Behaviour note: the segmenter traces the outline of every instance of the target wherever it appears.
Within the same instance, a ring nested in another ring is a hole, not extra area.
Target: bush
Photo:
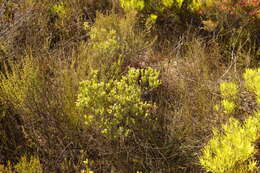
[[[0,169],[1,173],[11,173],[15,172],[20,173],[28,173],[26,172],[35,173],[43,173],[43,169],[41,164],[39,158],[33,156],[29,157],[29,158],[25,156],[21,157],[18,163],[17,163],[13,166],[12,167],[9,161],[7,166],[0,165]]]
[[[26,172],[35,173],[43,173],[43,169],[41,164],[39,160],[40,159],[36,157],[32,157],[28,158],[26,156],[22,156],[24,157],[21,157],[20,161],[14,166],[15,171],[18,173],[28,173]]]
[[[213,173],[222,173],[226,172],[231,173],[246,173],[253,172],[257,171],[256,162],[254,159],[254,155],[256,151],[254,144],[259,136],[258,136],[260,129],[260,112],[258,112],[253,116],[248,118],[242,125],[236,119],[231,118],[228,124],[222,125],[222,130],[213,129],[213,135],[208,144],[204,147],[202,151],[202,155],[200,158],[200,164],[204,167],[206,171],[210,171]]]
[[[254,1],[234,0],[148,0],[28,0],[21,1],[13,0],[4,1],[0,0],[0,118],[0,164],[6,165],[5,171],[15,171],[14,164],[19,163],[21,170],[39,158],[43,172],[80,172],[86,167],[85,171],[134,173],[139,172],[172,172],[191,173],[204,172],[198,162],[199,151],[211,136],[212,126],[215,130],[221,124],[239,129],[235,134],[239,143],[249,146],[249,143],[238,139],[247,134],[245,125],[249,116],[259,109],[259,69],[254,69],[258,63],[256,53],[259,36],[257,6]],[[245,162],[231,161],[224,166],[234,165],[234,169],[246,172],[249,163],[259,162],[259,154],[250,154],[246,148],[248,158]],[[232,138],[222,128],[214,137],[220,141],[218,146]],[[24,154],[36,156],[19,162]],[[231,145],[221,147],[232,150]],[[240,159],[247,157],[239,152]],[[215,161],[213,156],[206,161]],[[87,158],[91,164],[83,163]],[[256,141],[255,151],[259,145]],[[234,159],[233,155],[229,158]]]
[[[257,7],[259,6],[259,2],[251,0],[249,1],[240,0],[236,1],[230,0],[217,0],[212,2],[210,6],[206,5],[202,5],[201,12],[203,19],[202,23],[204,31],[208,31],[213,37],[215,39],[219,42],[222,49],[224,55],[228,55],[222,60],[226,62],[235,61],[228,57],[234,57],[234,55],[237,55],[236,63],[239,65],[243,65],[246,63],[243,58],[239,55],[241,51],[243,54],[248,53],[255,58],[250,59],[250,63],[253,65],[257,65],[257,48],[258,50],[257,42],[259,42],[259,36],[258,32],[259,24],[259,19],[257,14],[259,14],[259,9],[257,13]]]
[[[31,58],[26,58],[25,60],[21,62],[21,65],[12,63],[9,63],[11,67],[11,69],[10,70],[6,69],[6,73],[1,73],[0,76],[0,94],[1,92],[0,100],[2,104],[10,105],[14,106],[17,110],[21,109],[26,103],[25,103],[30,92],[34,92],[30,89],[34,88],[34,86],[39,85],[39,81],[37,80],[38,74],[38,70],[35,66]],[[7,65],[6,63],[6,67],[7,69]]]
[[[256,96],[256,100],[259,105],[260,105],[260,68],[256,69],[246,69],[243,75],[244,81],[245,81],[245,85],[246,89],[250,91],[251,92],[253,92]]]
[[[98,128],[101,133],[111,138],[126,137],[131,133],[134,128],[136,123],[139,123],[145,119],[150,119],[149,111],[154,106],[141,100],[142,93],[146,90],[152,89],[158,87],[159,83],[158,78],[159,73],[154,70],[150,68],[146,69],[147,70],[141,69],[141,70],[130,68],[127,75],[122,77],[122,79],[118,80],[117,79],[106,81],[98,80],[97,74],[94,74],[93,78],[87,81],[81,82],[80,87],[77,103],[77,106],[86,110],[86,123],[89,127],[93,127]],[[138,85],[139,82],[141,86]]]
[[[200,158],[200,164],[208,171],[215,173],[222,173],[226,172],[235,173],[244,173],[255,172],[259,169],[257,166],[257,161],[254,156],[257,152],[257,149],[255,145],[259,137],[260,127],[260,115],[259,108],[256,104],[253,109],[256,109],[255,115],[247,118],[242,124],[235,118],[231,117],[228,123],[223,125],[221,129],[214,128],[212,137],[202,151],[202,155]],[[234,99],[237,98],[238,92],[238,86],[233,83],[229,82],[222,82],[220,85],[220,92],[223,97],[222,104],[224,113],[229,114],[233,113],[236,109]],[[246,69],[243,75],[246,89],[255,94],[258,88],[258,80],[259,78],[258,73],[258,69]],[[254,99],[257,103],[258,96]]]
[[[220,92],[223,99],[221,102],[222,107],[225,114],[230,114],[234,112],[235,110],[236,105],[235,102],[237,97],[238,91],[238,87],[235,83],[229,82],[222,82],[220,85]]]
[[[87,50],[87,56],[89,63],[90,69],[98,70],[108,78],[113,75],[117,76],[119,72],[123,71],[123,67],[125,67],[130,64],[133,60],[137,60],[143,55],[145,51],[150,48],[152,43],[148,41],[146,41],[145,36],[146,36],[145,32],[141,32],[136,29],[136,23],[137,17],[135,12],[130,12],[125,15],[121,16],[117,14],[112,13],[108,15],[97,14],[97,17],[95,23],[92,27],[86,27],[91,30],[89,32],[90,39],[88,43]]]

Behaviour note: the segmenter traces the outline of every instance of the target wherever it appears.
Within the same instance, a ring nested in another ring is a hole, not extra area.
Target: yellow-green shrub
[[[235,108],[235,103],[232,101],[230,101],[226,99],[225,99],[221,101],[221,104],[223,108],[223,112],[226,114],[230,114],[234,112]]]
[[[1,165],[0,166],[0,172],[3,173],[14,173],[12,172],[21,173],[43,173],[43,169],[39,159],[38,157],[32,156],[30,157],[25,156],[21,157],[18,163],[13,166],[12,166],[10,162],[9,161],[7,166]]]
[[[29,93],[32,92],[32,88],[37,85],[39,81],[37,80],[38,74],[38,69],[30,58],[25,58],[20,65],[18,64],[10,63],[11,69],[5,73],[6,74],[2,73],[0,75],[0,100],[2,104],[7,104],[5,105],[11,104],[17,109],[21,108],[24,104]]]
[[[138,121],[146,119],[149,119],[149,109],[155,105],[143,101],[141,97],[144,90],[152,89],[157,87],[160,83],[158,79],[159,73],[151,68],[145,69],[138,69],[130,68],[127,75],[123,76],[120,80],[116,79],[112,79],[108,81],[100,80],[99,81],[96,72],[91,79],[86,81],[81,82],[78,96],[77,105],[78,107],[83,108],[86,112],[86,124],[90,127],[97,127],[101,133],[107,136],[114,138],[122,136],[127,136]]]
[[[157,9],[157,10],[162,12],[165,8],[169,8],[174,7],[180,9],[182,8],[183,4],[187,4],[187,8],[191,10],[197,10],[200,8],[201,4],[200,0],[193,0],[189,1],[181,0],[159,0],[161,1],[153,0],[147,0],[149,1],[143,0],[120,0],[121,7],[127,10],[130,9],[142,10],[145,9]]]
[[[19,173],[43,173],[43,170],[42,166],[38,157],[34,157],[34,156],[27,158],[29,157],[23,156],[19,161],[14,167],[16,172]]]
[[[232,118],[230,119],[229,123],[222,125],[222,130],[213,129],[213,136],[208,143],[203,149],[200,158],[200,163],[204,169],[213,173],[247,173],[251,172],[256,171],[257,167],[253,155],[255,154],[256,150],[254,143],[258,137],[260,130],[260,112],[258,111],[255,115],[250,117],[241,125],[236,119]]]
[[[230,114],[234,112],[236,107],[236,106],[235,102],[237,97],[238,91],[238,87],[235,83],[231,82],[222,82],[220,85],[220,93],[223,99],[221,102],[221,104],[223,108],[223,112],[226,114]]]
[[[13,173],[11,164],[12,163],[8,162],[7,166],[3,165],[0,164],[0,173]]]
[[[87,48],[87,55],[89,63],[90,68],[98,70],[106,76],[110,76],[109,74],[111,73],[116,75],[114,71],[120,71],[121,65],[128,63],[133,59],[137,59],[151,44],[145,40],[145,32],[137,31],[135,26],[137,21],[136,13],[131,11],[122,16],[112,13],[108,15],[97,14],[96,20],[94,26],[90,27],[85,23],[83,27],[90,30],[88,34],[90,37]]]
[[[245,82],[245,86],[248,91],[255,93],[256,97],[256,100],[259,105],[260,105],[260,68],[256,69],[246,69],[244,73],[243,72],[243,77]]]
[[[62,19],[66,17],[66,11],[65,4],[62,2],[59,3],[54,5],[53,5],[51,9],[50,10],[53,15],[57,15],[58,17]]]
[[[220,90],[221,96],[227,99],[234,99],[237,95],[238,91],[238,87],[235,83],[231,82],[222,82],[220,85]]]

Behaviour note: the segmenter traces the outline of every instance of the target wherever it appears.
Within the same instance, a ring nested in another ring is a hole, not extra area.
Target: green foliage
[[[232,101],[230,101],[225,99],[221,101],[222,107],[223,105],[223,110],[225,114],[230,114],[234,112],[235,108],[236,107],[234,102]]]
[[[137,10],[141,10],[143,9],[145,4],[144,0],[120,0],[120,3],[121,7],[125,9],[125,10],[129,10],[133,9]]]
[[[260,68],[256,69],[246,69],[243,75],[244,81],[245,81],[245,85],[248,90],[252,92],[257,92],[255,91],[259,90],[260,86]]]
[[[7,166],[1,165],[0,163],[0,173],[13,173],[11,164],[12,163],[8,162]]]
[[[260,68],[256,69],[246,69],[244,73],[243,72],[243,76],[245,83],[245,87],[251,92],[255,93],[256,97],[256,100],[259,105],[260,105]]]
[[[132,59],[136,58],[151,46],[151,42],[145,40],[145,33],[137,31],[135,27],[137,21],[137,17],[135,12],[129,12],[123,16],[112,13],[106,16],[101,14],[97,14],[97,17],[94,25],[90,29],[89,33],[90,39],[88,43],[87,51],[88,60],[90,68],[99,71],[103,74],[108,78],[112,76],[112,75],[117,76],[117,73],[121,71],[121,66],[129,63]],[[88,25],[85,24],[84,28],[89,29]]]
[[[226,114],[232,114],[235,110],[236,104],[233,102],[236,100],[238,92],[238,87],[235,83],[231,82],[222,82],[220,85],[220,92],[223,99],[221,102],[221,104],[223,108],[223,112]]]
[[[12,166],[10,162],[9,161],[7,166],[0,165],[0,172],[3,173],[14,173],[12,172],[21,173],[43,173],[43,169],[39,159],[40,158],[32,156],[28,158],[29,157],[24,156],[22,157],[21,157],[18,163],[13,166]]]
[[[35,66],[33,62],[30,58],[24,60],[21,64],[21,65],[10,63],[11,67],[10,73],[7,69],[5,74],[3,73],[0,74],[0,101],[4,104],[11,104],[17,109],[21,108],[24,104],[28,95],[31,91],[32,86],[37,85],[39,81],[37,80],[38,76],[38,70]]]
[[[33,156],[29,158],[25,156],[24,155],[14,167],[16,172],[19,173],[29,173],[27,172],[34,173],[43,173],[42,165],[41,164],[39,158],[35,157],[33,157]]]
[[[222,125],[222,130],[214,129],[213,132],[213,136],[208,143],[202,150],[202,155],[200,158],[200,164],[208,171],[215,173],[247,173],[252,172],[257,169],[256,166],[256,162],[253,157],[256,151],[253,143],[255,142],[258,136],[260,129],[260,112],[258,112],[253,116],[248,118],[242,125],[236,119],[231,118],[228,124]]]
[[[101,133],[110,137],[115,138],[122,136],[128,136],[137,121],[147,119],[149,119],[149,109],[155,106],[142,100],[141,98],[143,90],[152,89],[157,87],[160,83],[158,79],[159,73],[154,70],[150,68],[146,69],[138,69],[130,68],[127,75],[122,77],[122,79],[118,80],[117,79],[106,81],[99,81],[95,72],[92,79],[85,81],[81,82],[78,97],[77,106],[86,110],[86,124],[91,127],[93,126],[99,128]],[[141,86],[138,84],[140,82]]]
[[[220,85],[220,92],[222,97],[228,99],[234,99],[237,95],[238,91],[238,87],[235,83],[229,82],[222,82]]]
[[[67,14],[64,2],[60,2],[60,3],[53,5],[53,7],[51,9],[51,13],[58,16],[58,17],[62,19],[66,17]]]
[[[243,120],[258,108],[255,102],[255,97],[260,105],[259,81],[254,73],[258,69],[246,70],[244,79],[245,89],[236,74],[244,71],[246,67],[256,67],[254,53],[258,46],[259,34],[257,15],[251,13],[253,7],[237,5],[248,0],[228,0],[228,4],[221,0],[41,0],[1,1],[0,40],[1,71],[0,84],[0,164],[10,160],[10,165],[0,168],[10,172],[17,172],[13,166],[23,154],[36,151],[44,165],[45,172],[81,172],[84,159],[89,158],[94,164],[85,163],[86,171],[107,172],[113,166],[119,172],[201,172],[196,160],[198,151],[203,141],[207,140],[212,127],[216,127],[221,122],[226,122],[229,117],[236,117]],[[255,161],[250,157],[247,161],[236,161],[236,170],[247,173],[248,163],[253,167]],[[218,79],[236,77],[236,83],[222,82],[218,88]],[[162,86],[157,88],[160,83],[157,72],[148,66],[161,69]],[[220,129],[218,134],[223,138],[232,138]],[[21,169],[27,169],[25,165],[30,165],[30,159],[26,159],[26,164],[19,163]],[[246,129],[245,125],[236,125],[232,122],[233,126],[242,129]],[[127,67],[144,68],[136,70]],[[33,59],[25,57],[29,53]],[[214,104],[216,112],[212,113]],[[88,151],[81,153],[80,149]],[[244,153],[249,153],[247,148]]]
[[[172,0],[162,0],[162,4],[167,7],[171,7],[173,5],[174,1]],[[178,3],[179,4],[183,4],[182,3],[183,0],[179,0]],[[180,5],[180,6],[181,6],[181,5]]]
[[[165,8],[169,8],[170,9],[172,7],[179,9],[183,8],[183,4],[187,4],[187,8],[192,11],[196,11],[197,10],[201,7],[201,3],[200,0],[193,0],[189,1],[181,0],[159,0],[161,1],[153,0],[147,0],[149,1],[143,0],[120,0],[121,7],[126,10],[131,9],[139,10],[140,11],[146,9],[157,9],[158,12],[163,12]],[[174,11],[173,12],[174,14]]]

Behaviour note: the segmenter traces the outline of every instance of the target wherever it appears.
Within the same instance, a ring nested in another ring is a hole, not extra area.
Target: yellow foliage
[[[225,99],[223,100],[222,100],[221,104],[222,104],[224,111],[224,113],[229,114],[233,113],[235,109],[235,103],[231,101]]]
[[[253,156],[257,149],[254,147],[254,143],[256,140],[260,131],[260,112],[258,111],[255,115],[248,118],[242,125],[235,119],[231,118],[228,124],[222,125],[222,130],[214,129],[213,132],[213,136],[208,143],[203,149],[200,158],[200,163],[204,168],[206,170],[213,173],[248,173],[252,172],[257,169],[255,160]]]
[[[220,85],[220,89],[221,95],[222,97],[227,99],[231,99],[235,98],[238,92],[238,87],[235,83],[229,82],[222,82]]]
[[[37,82],[38,73],[38,69],[30,58],[28,58],[22,62],[21,66],[10,63],[11,65],[11,70],[5,74],[1,73],[0,76],[0,100],[3,104],[7,102],[12,104],[16,108],[20,108],[24,103],[25,102],[28,95],[32,90],[33,86],[37,85],[38,81]]]
[[[131,132],[131,128],[136,124],[136,120],[145,119],[149,118],[149,109],[153,107],[153,104],[147,103],[141,99],[142,91],[155,88],[159,86],[160,82],[158,79],[159,73],[151,68],[145,69],[138,69],[130,68],[127,75],[122,77],[122,79],[118,80],[115,79],[107,81],[99,81],[97,77],[97,73],[94,74],[91,80],[84,81],[80,83],[80,90],[78,95],[77,106],[85,110],[86,114],[85,118],[86,125],[89,127],[95,126],[95,127],[99,128],[100,132],[105,135],[114,138],[128,136],[129,132]],[[140,76],[141,80],[138,80]]]

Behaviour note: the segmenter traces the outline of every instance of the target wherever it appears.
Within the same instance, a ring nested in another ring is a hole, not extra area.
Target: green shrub
[[[127,10],[130,9],[142,10],[155,9],[161,12],[164,11],[165,8],[169,8],[174,7],[180,9],[186,5],[187,5],[187,8],[193,11],[197,10],[200,8],[201,4],[199,0],[193,0],[189,1],[183,0],[159,0],[161,1],[151,0],[146,1],[144,0],[120,0],[121,7]],[[174,13],[174,11],[171,12]]]
[[[207,171],[214,173],[247,173],[252,172],[257,170],[256,163],[253,156],[256,152],[256,147],[255,149],[254,143],[258,137],[260,130],[260,113],[259,111],[253,116],[248,118],[242,125],[236,119],[231,118],[228,124],[222,125],[222,130],[214,129],[213,132],[213,136],[208,143],[202,150],[202,155],[200,158],[200,163],[204,168]]]
[[[223,112],[226,114],[230,114],[234,112],[235,110],[236,105],[235,104],[233,101],[230,101],[226,99],[225,99],[221,101],[221,104],[223,108]]]
[[[220,85],[220,90],[221,96],[227,99],[234,99],[237,95],[238,91],[238,87],[235,83],[229,82],[222,82]]]
[[[39,84],[37,79],[38,77],[38,70],[31,58],[25,58],[20,65],[18,64],[10,63],[11,67],[11,69],[10,70],[6,70],[6,74],[2,73],[0,75],[0,94],[1,92],[0,100],[2,104],[9,105],[11,104],[13,106],[17,109],[21,109],[21,107],[25,104],[28,94],[33,91],[31,89],[35,86]]]
[[[94,73],[93,78],[89,80],[81,82],[78,97],[77,106],[86,110],[86,124],[90,127],[97,127],[101,133],[107,136],[114,138],[121,137],[119,136],[125,137],[129,134],[134,127],[137,122],[146,119],[150,119],[149,110],[155,105],[143,101],[141,97],[144,90],[147,90],[155,88],[160,84],[158,77],[159,73],[154,70],[150,68],[146,69],[138,69],[130,68],[127,75],[122,77],[120,80],[114,79],[107,81],[99,81],[96,73]],[[140,85],[138,84],[140,81]]]
[[[112,13],[108,15],[97,14],[97,17],[94,25],[89,28],[88,24],[84,27],[90,29],[89,33],[90,39],[88,43],[87,51],[87,55],[89,63],[90,69],[98,70],[102,73],[107,77],[115,75],[121,71],[121,67],[129,64],[132,60],[137,59],[151,46],[151,43],[145,40],[146,33],[136,30],[137,17],[135,12],[130,12],[122,16]]]
[[[61,3],[56,4],[52,7],[50,11],[51,11],[52,15],[56,15],[60,18],[62,19],[66,17],[66,11],[65,4],[63,2],[59,2]]]
[[[223,112],[226,114],[230,114],[234,112],[235,110],[236,105],[234,101],[236,101],[237,96],[238,92],[238,87],[235,83],[229,82],[222,82],[220,85],[220,92],[223,99],[221,102],[221,104],[223,108]]]
[[[12,172],[21,173],[43,173],[43,169],[41,164],[39,158],[34,156],[28,157],[24,156],[20,158],[19,162],[12,166],[10,162],[8,162],[7,166],[1,165],[0,166],[0,172],[3,173],[14,173]]]
[[[260,68],[256,69],[246,69],[243,75],[243,76],[245,82],[245,86],[248,91],[255,93],[257,102],[260,106]]]
[[[39,158],[35,157],[31,157],[29,158],[25,156],[24,155],[14,167],[16,172],[19,173],[29,173],[27,172],[34,173],[43,173],[43,169],[41,164],[39,160]]]
[[[3,173],[13,173],[11,164],[12,163],[8,162],[7,166],[3,165],[0,164],[0,172]]]

